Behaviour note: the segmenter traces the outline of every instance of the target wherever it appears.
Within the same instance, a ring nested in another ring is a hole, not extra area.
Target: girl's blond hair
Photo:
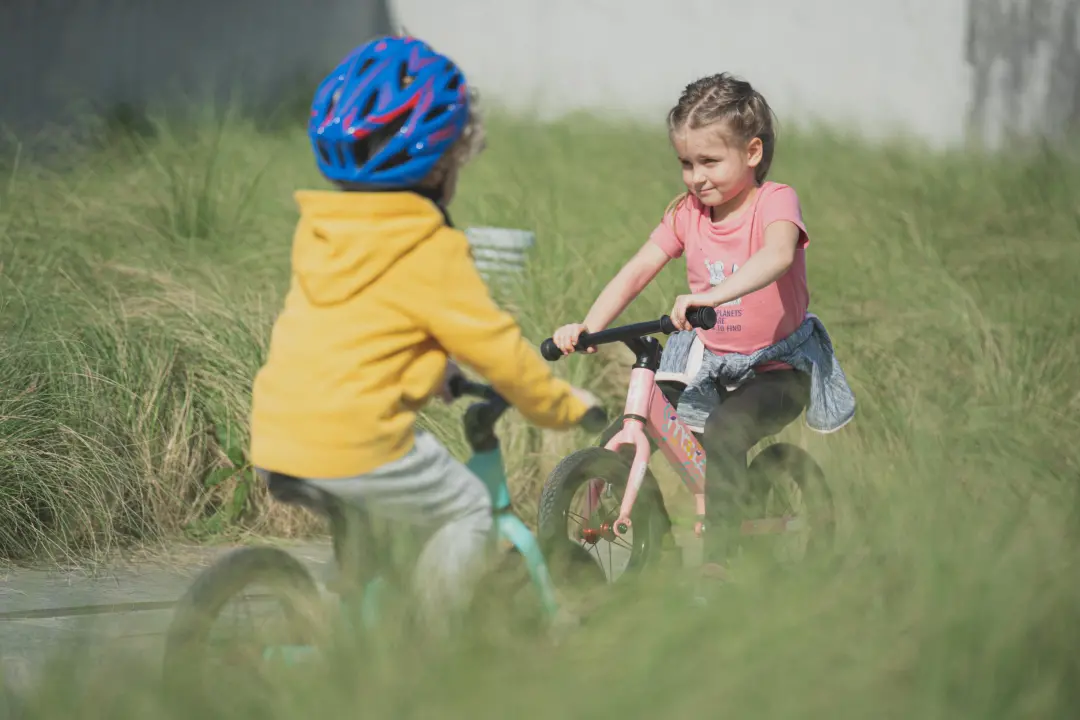
[[[701,78],[687,85],[675,106],[669,111],[667,119],[669,136],[686,129],[697,129],[714,126],[732,143],[744,148],[755,138],[760,139],[763,147],[762,158],[755,170],[755,181],[760,185],[767,177],[773,158],[776,141],[776,123],[773,111],[763,96],[746,81],[725,72]],[[677,210],[688,197],[690,193],[684,192],[673,200],[665,211],[665,217]]]

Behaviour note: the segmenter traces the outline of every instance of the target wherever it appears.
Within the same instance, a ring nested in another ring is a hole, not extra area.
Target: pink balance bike
[[[675,408],[686,383],[657,379],[663,346],[650,335],[677,330],[667,315],[658,320],[627,325],[581,335],[575,349],[581,350],[607,343],[622,342],[635,354],[624,412],[600,437],[598,446],[574,451],[557,465],[543,486],[538,515],[538,538],[555,574],[572,569],[582,547],[602,566],[610,584],[621,578],[636,576],[662,559],[676,559],[681,567],[683,554],[674,541],[671,520],[649,463],[658,448],[695,499],[695,535],[700,538],[704,528],[706,455],[698,435],[678,419]],[[741,538],[759,536],[780,564],[800,561],[810,553],[829,548],[834,540],[833,503],[821,469],[807,452],[793,444],[773,443],[757,454],[748,468],[749,509],[762,511],[763,517],[741,520]],[[695,308],[686,316],[693,327],[711,329],[717,321],[713,308]],[[541,354],[550,362],[564,357],[550,337],[541,346]],[[556,581],[574,582],[574,577],[555,577]]]

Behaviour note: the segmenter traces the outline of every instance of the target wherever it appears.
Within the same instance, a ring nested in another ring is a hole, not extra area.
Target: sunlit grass
[[[1080,609],[1076,485],[1080,472],[1080,320],[1075,289],[1080,257],[1080,169],[1051,155],[1006,159],[930,155],[916,148],[867,148],[839,137],[783,137],[773,176],[798,188],[812,239],[808,256],[813,309],[826,323],[860,404],[856,421],[835,436],[819,437],[797,423],[783,433],[819,458],[838,501],[842,534],[834,565],[752,583],[722,600],[714,615],[695,616],[669,587],[611,611],[564,647],[425,664],[422,648],[405,652],[392,681],[344,683],[328,671],[325,682],[247,698],[262,717],[337,715],[504,718],[673,715],[774,717],[931,718],[1066,717],[1075,712]],[[15,560],[97,557],[117,548],[190,534],[201,538],[239,532],[294,534],[320,528],[303,514],[274,507],[257,491],[236,522],[220,522],[238,481],[207,489],[208,473],[231,462],[215,431],[226,425],[245,432],[250,385],[286,284],[296,187],[321,186],[301,133],[267,135],[232,120],[88,153],[75,168],[58,174],[26,161],[7,162],[0,184],[0,555]],[[524,284],[506,299],[537,344],[561,323],[582,317],[604,282],[648,235],[679,183],[663,132],[575,119],[549,127],[496,119],[487,152],[467,172],[452,215],[457,223],[534,229],[539,238]],[[156,695],[154,666],[87,663],[79,682],[60,667],[40,695],[39,717],[184,717]],[[542,477],[584,436],[534,431],[512,413],[502,425],[517,506],[531,523]],[[620,348],[605,348],[599,355],[560,362],[554,369],[619,407],[627,370]],[[684,268],[675,263],[630,307],[623,320],[656,318],[682,288]],[[465,451],[454,410],[434,407],[423,421],[458,453]],[[665,479],[664,488],[672,514],[689,513],[686,495]]]

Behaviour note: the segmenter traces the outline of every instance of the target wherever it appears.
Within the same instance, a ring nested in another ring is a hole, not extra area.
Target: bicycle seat
[[[300,506],[319,513],[331,514],[338,502],[333,496],[302,480],[292,476],[272,472],[261,473],[266,483],[271,496],[276,500],[283,503]]]
[[[679,379],[666,379],[662,380],[658,380],[656,384],[666,398],[673,406],[677,406],[679,400],[686,387],[687,383]]]
[[[305,508],[328,519],[330,526],[335,563],[341,576],[328,582],[328,586],[334,586],[334,592],[342,592],[343,588],[349,587],[356,572],[355,563],[342,560],[346,555],[346,521],[347,515],[345,503],[332,495],[299,478],[284,474],[257,470],[257,474],[263,479],[270,494],[276,501]],[[346,569],[341,569],[343,562]]]

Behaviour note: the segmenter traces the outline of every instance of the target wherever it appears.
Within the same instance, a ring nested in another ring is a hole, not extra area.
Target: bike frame
[[[508,541],[523,557],[532,583],[540,598],[545,615],[551,620],[557,615],[559,608],[552,579],[537,538],[513,511],[501,447],[493,429],[496,420],[510,406],[489,387],[461,380],[455,384],[454,395],[476,395],[486,398],[485,402],[474,404],[465,415],[466,436],[473,451],[465,466],[480,478],[488,491],[493,510],[492,541]],[[347,619],[358,616],[362,630],[371,630],[378,624],[381,593],[386,586],[385,577],[376,576],[364,584],[358,598],[348,593],[340,598],[341,609]],[[263,657],[268,660],[277,655],[289,663],[301,660],[316,650],[312,647],[287,645],[264,648]]]
[[[492,450],[475,452],[465,465],[485,483],[491,498],[494,518],[494,531],[498,540],[508,541],[522,555],[533,583],[540,596],[545,611],[550,618],[555,616],[559,608],[550,574],[536,537],[512,510],[510,496],[501,448],[497,446]]]
[[[648,368],[634,368],[631,372],[622,428],[604,445],[607,450],[616,451],[625,446],[633,446],[634,454],[626,490],[620,508],[619,517],[610,530],[616,536],[623,536],[632,525],[630,518],[635,502],[647,472],[652,453],[651,439],[694,497],[696,520],[693,531],[698,538],[704,530],[706,466],[707,460],[705,451],[697,437],[678,417],[676,411],[655,380],[656,371]],[[799,518],[781,517],[744,520],[739,528],[742,535],[763,535],[778,534],[801,529]],[[599,505],[603,481],[595,481],[589,486],[588,511],[590,515]]]
[[[616,535],[624,535],[632,525],[630,518],[634,504],[647,473],[654,442],[694,497],[696,514],[700,518],[704,516],[705,506],[706,453],[695,435],[678,417],[675,409],[655,381],[660,346],[654,338],[642,338],[627,344],[638,353],[639,359],[632,370],[623,415],[623,426],[605,445],[605,449],[616,452],[627,445],[635,449],[630,474],[620,508],[619,517],[613,528]],[[589,489],[588,508],[590,515],[599,504],[602,482],[593,482]],[[695,526],[695,532],[700,535],[702,527],[700,519]]]
[[[454,385],[453,392],[454,396],[473,395],[486,399],[470,407],[464,418],[465,431],[472,453],[466,464],[467,468],[480,478],[488,492],[493,510],[492,540],[496,545],[502,541],[509,542],[521,555],[525,563],[531,580],[540,598],[544,612],[549,618],[554,618],[559,609],[553,583],[545,560],[536,537],[513,511],[502,452],[500,443],[494,431],[494,424],[510,406],[489,387],[460,379]],[[376,577],[366,583],[359,601],[359,611],[363,626],[369,629],[378,622],[378,599],[380,590],[385,584],[384,578]],[[350,605],[349,598],[343,598],[343,603]]]
[[[533,584],[540,598],[545,614],[550,618],[554,618],[559,609],[552,579],[537,539],[525,524],[513,511],[501,447],[497,443],[494,448],[474,452],[465,466],[482,480],[489,494],[493,509],[493,519],[492,540],[497,544],[503,541],[508,542],[522,555]],[[385,579],[377,575],[366,583],[358,601],[359,616],[363,627],[369,630],[376,626],[379,616],[378,609],[380,594],[385,585]],[[343,597],[342,602],[348,616],[354,602],[351,598]]]
[[[622,536],[632,527],[631,514],[642,485],[647,475],[654,444],[674,469],[695,500],[695,535],[700,537],[704,529],[706,468],[706,452],[694,432],[678,418],[676,410],[655,380],[663,350],[659,342],[648,334],[659,332],[670,333],[675,329],[666,315],[658,321],[634,324],[610,329],[583,337],[578,341],[581,347],[621,340],[635,355],[624,408],[622,428],[605,443],[605,449],[615,452],[630,446],[634,451],[628,482],[620,507],[618,519],[611,525],[602,525],[597,536],[609,541]],[[800,529],[801,521],[798,517],[784,517],[743,520],[740,529],[741,535],[758,535],[779,534]],[[599,507],[604,481],[596,478],[588,487],[587,510],[589,517]],[[692,326],[711,328],[715,322],[715,314],[701,308],[692,321]],[[562,354],[548,339],[542,349],[549,361],[556,359]]]

